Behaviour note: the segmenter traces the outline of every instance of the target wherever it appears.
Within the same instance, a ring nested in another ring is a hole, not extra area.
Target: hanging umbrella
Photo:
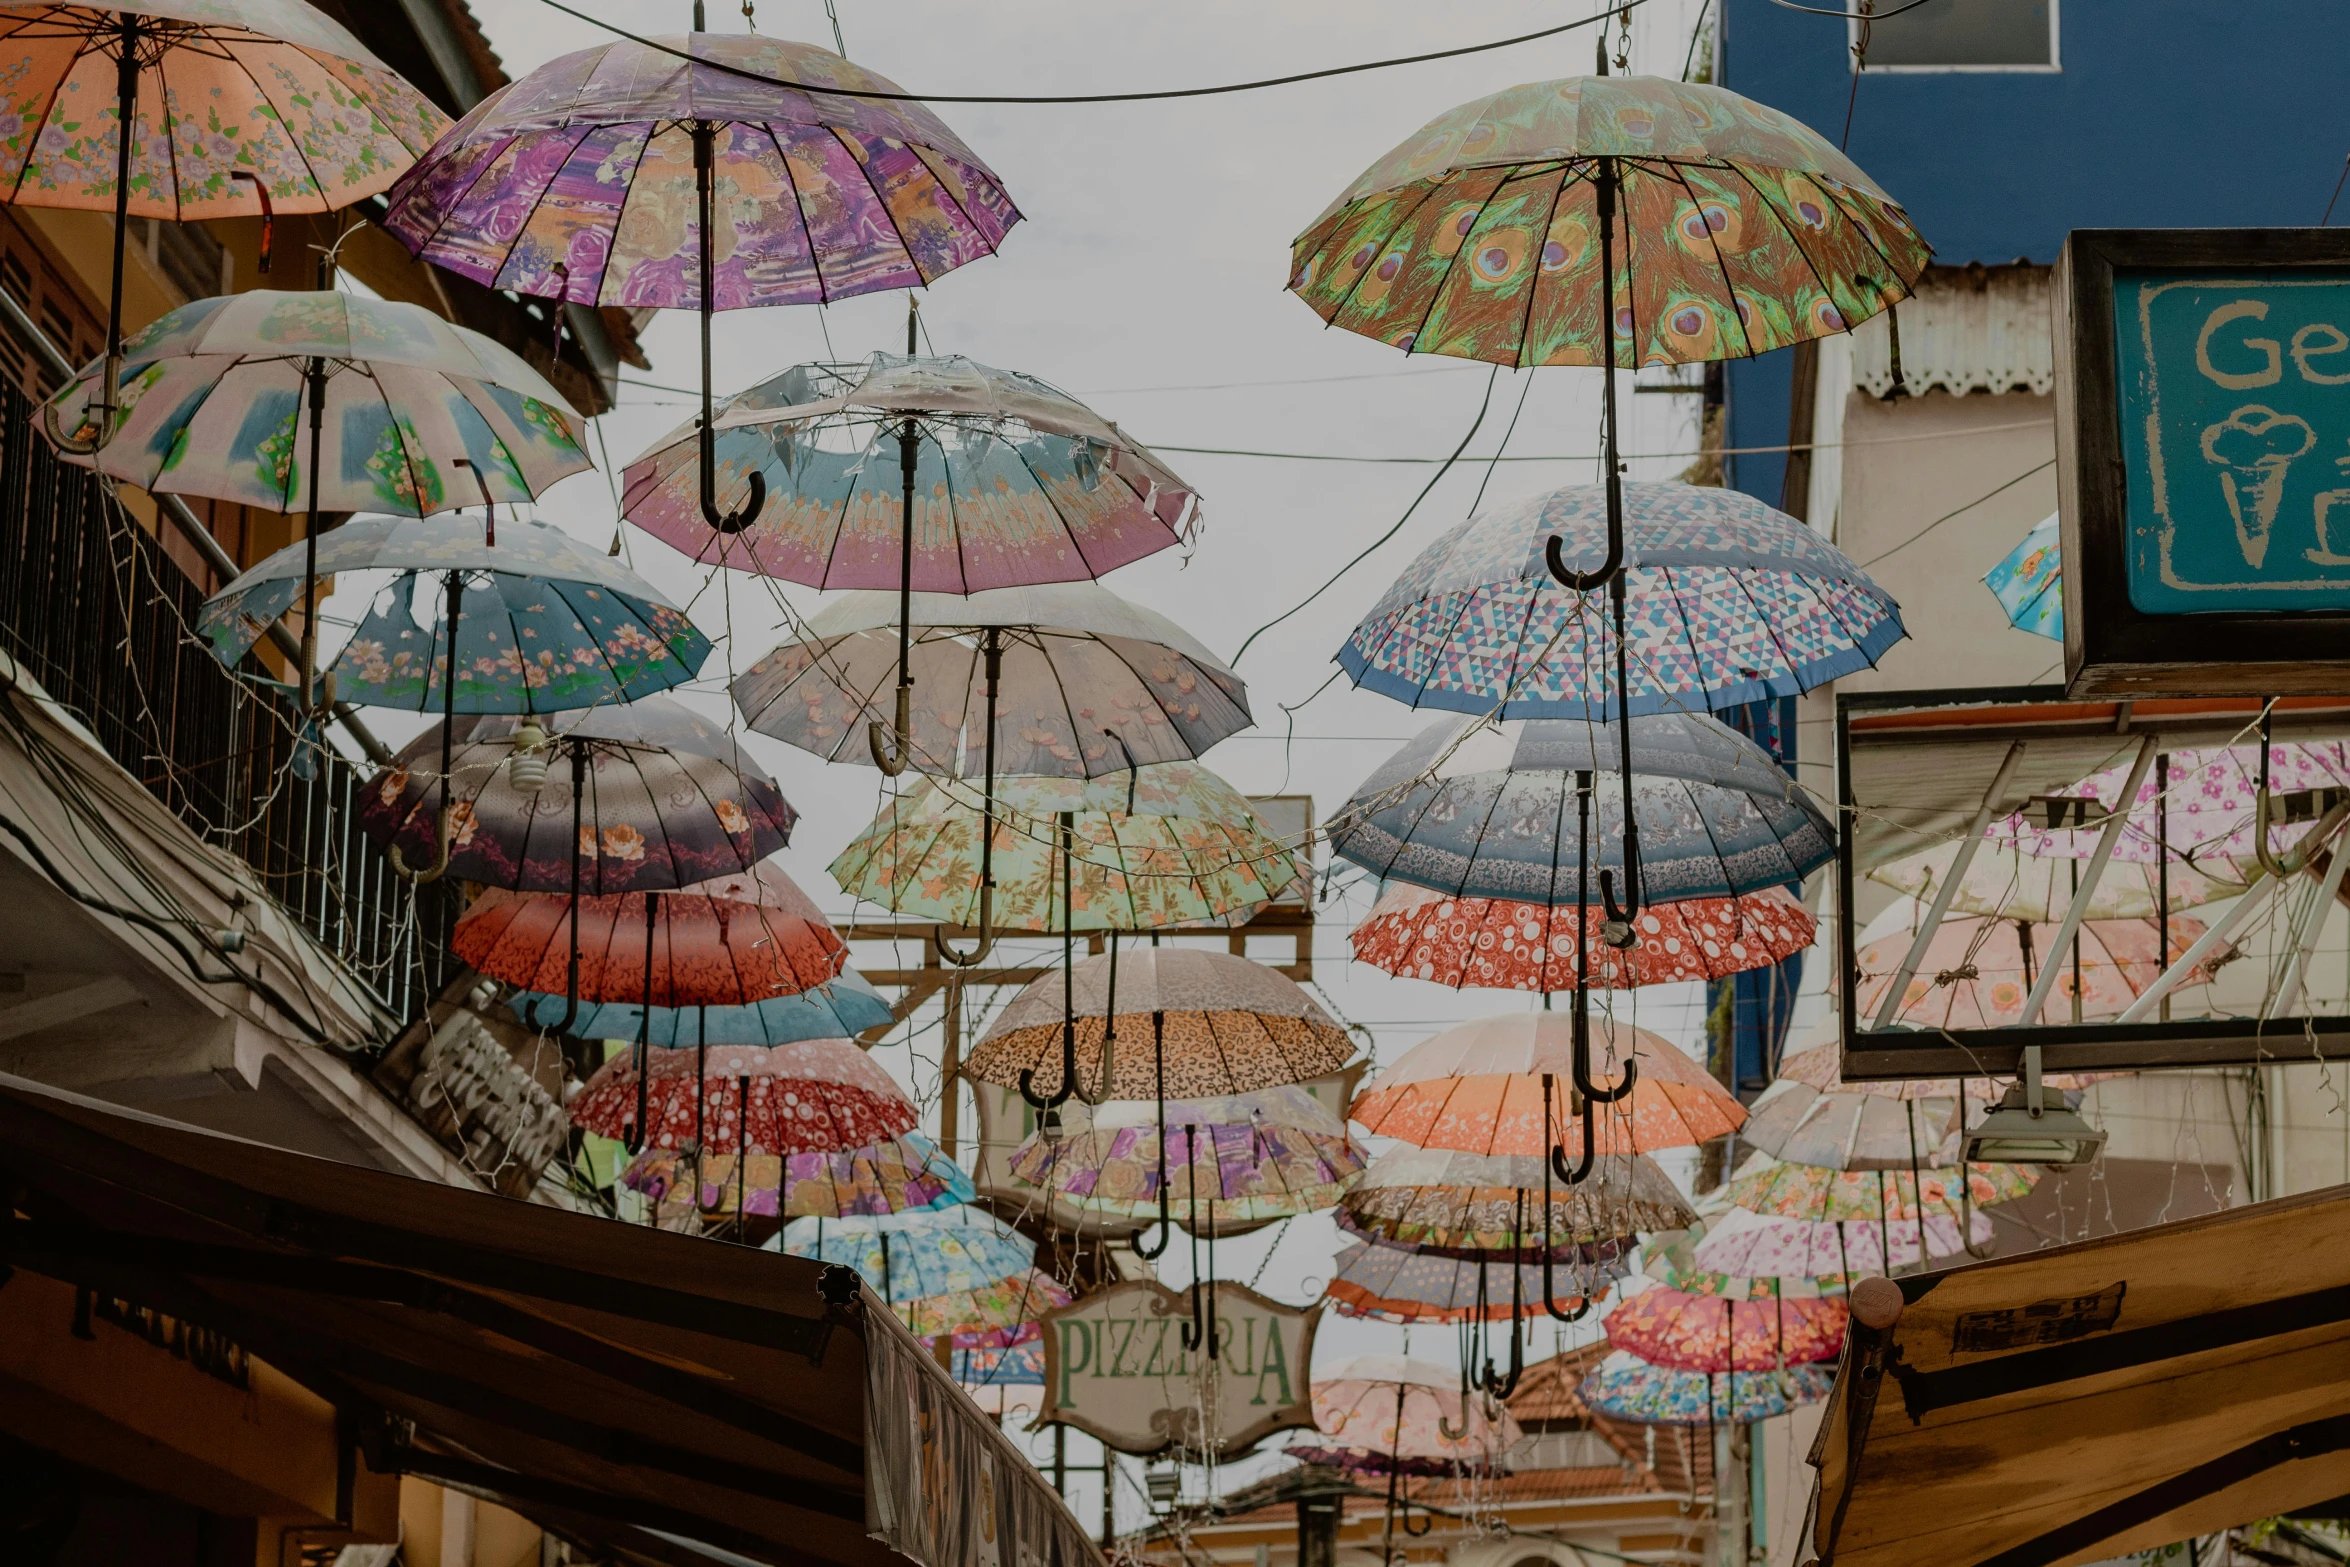
[[[1063,1107],[1057,1134],[1033,1133],[1011,1156],[1014,1176],[1078,1207],[1132,1218],[1167,1212],[1188,1228],[1242,1224],[1328,1208],[1345,1193],[1365,1168],[1367,1155],[1348,1135],[1343,1122],[1303,1087],[1286,1085],[1243,1095],[1166,1101],[1162,1109],[1156,1102],[1110,1101],[1091,1108],[1079,1103]]]
[[[1400,1247],[1430,1248],[1437,1252],[1522,1251],[1588,1246],[1640,1231],[1675,1229],[1694,1220],[1687,1203],[1662,1169],[1643,1155],[1609,1155],[1597,1161],[1593,1175],[1569,1190],[1552,1194],[1545,1223],[1544,1204],[1532,1196],[1544,1188],[1543,1160],[1536,1156],[1491,1156],[1446,1150],[1402,1147],[1378,1156],[1342,1200],[1340,1224],[1351,1232]]]
[[[573,949],[572,902],[567,896],[489,889],[457,922],[452,950],[483,975],[526,990],[575,992],[584,1001],[645,1003],[658,1007],[744,1006],[809,989],[836,978],[845,964],[846,945],[811,900],[772,863],[762,863],[752,875],[723,878],[669,893],[616,894],[577,900],[579,934]],[[576,992],[567,985],[568,954],[579,953]]]
[[[1421,1253],[1405,1247],[1357,1240],[1341,1248],[1324,1294],[1342,1315],[1394,1322],[1502,1322],[1543,1312],[1570,1319],[1626,1271],[1623,1243],[1606,1243],[1552,1259],[1550,1297],[1544,1300],[1544,1269],[1540,1264],[1481,1261]],[[1448,1383],[1458,1382],[1457,1373],[1448,1374]]]
[[[1545,1157],[1558,1145],[1575,1157],[1584,1139],[1566,1110],[1572,1065],[1570,1021],[1563,1013],[1529,1013],[1471,1021],[1442,1031],[1415,1046],[1378,1074],[1357,1097],[1348,1115],[1367,1132],[1420,1146],[1489,1155]],[[1596,1154],[1633,1154],[1698,1144],[1736,1129],[1744,1120],[1744,1110],[1699,1063],[1671,1042],[1628,1023],[1605,1018],[1595,1020],[1611,1063],[1636,1057],[1641,1067],[1631,1096],[1596,1117]]]
[[[1523,1439],[1524,1433],[1506,1407],[1477,1397],[1461,1398],[1454,1369],[1394,1355],[1371,1354],[1344,1359],[1312,1383],[1312,1406],[1317,1429],[1333,1445],[1402,1460],[1430,1460],[1466,1470],[1497,1467],[1505,1453]]]
[[[1452,897],[1404,882],[1385,885],[1375,906],[1349,936],[1356,959],[1388,973],[1452,986],[1540,991],[1570,987],[1578,973],[1574,908],[1502,899]],[[1807,910],[1781,887],[1738,898],[1698,898],[1650,904],[1631,921],[1636,943],[1622,950],[1604,941],[1604,909],[1585,909],[1591,981],[1607,989],[1715,978],[1776,963],[1811,946],[1818,926]]]
[[[2064,636],[2061,545],[2059,534],[2060,515],[2052,514],[2031,529],[1982,579],[2014,627],[2062,643]]]
[[[1623,889],[1622,794],[1607,774],[1618,766],[1620,727],[1549,719],[1492,723],[1476,718],[1445,718],[1421,732],[1367,778],[1330,826],[1334,851],[1374,873],[1457,897],[1512,899],[1573,907],[1583,864],[1597,871],[1605,902]],[[1708,716],[1675,713],[1633,719],[1632,759],[1640,889],[1646,902],[1740,896],[1795,882],[1834,856],[1830,823],[1759,746]],[[1578,830],[1579,806],[1587,800],[1595,813],[1586,830]]]
[[[1723,1198],[1729,1205],[1762,1215],[1829,1223],[1856,1221],[1876,1222],[1919,1218],[1921,1192],[1927,1217],[1940,1216],[1956,1224],[1968,1221],[1973,1210],[2029,1195],[2042,1176],[2040,1166],[1974,1163],[1963,1166],[1963,1187],[1957,1171],[1925,1172],[1919,1177],[1906,1170],[1842,1172],[1777,1161],[1759,1153],[1746,1161],[1724,1188]]]
[[[2153,919],[2083,921],[2074,947],[2050,952],[2059,925],[1958,916],[1946,918],[1935,932],[1906,989],[1896,1021],[1906,1026],[1951,1029],[1990,1028],[2019,1022],[2037,971],[2052,960],[2063,965],[2055,995],[2077,999],[2080,1020],[2116,1017],[2205,932],[2202,922],[2183,915],[2167,920],[2169,948],[2162,949],[2163,931]],[[1890,906],[1862,932],[1857,958],[1859,979],[1854,1002],[1858,1016],[1873,1018],[1912,944],[1919,906],[1911,899]],[[2209,983],[2213,967],[2206,963],[2187,982]]]
[[[1954,1100],[1962,1093],[1977,1100],[1997,1100],[2002,1094],[2001,1086],[1987,1075],[1958,1078],[1843,1081],[1840,1070],[1841,1057],[1840,1024],[1832,1014],[1809,1037],[1820,1041],[1790,1051],[1781,1063],[1779,1078],[1802,1083],[1821,1091],[1845,1091],[1892,1099]],[[2083,1089],[2110,1073],[2048,1073],[2043,1076],[2044,1087],[2067,1091]]]
[[[1041,1339],[1029,1343],[993,1348],[954,1348],[952,1374],[958,1382],[971,1391],[1020,1387],[1043,1387],[1045,1378],[1045,1355]]]
[[[315,659],[316,559],[321,511],[371,510],[421,515],[476,501],[533,499],[565,476],[588,469],[582,417],[521,357],[483,334],[445,321],[416,305],[329,292],[252,292],[182,305],[147,326],[113,358],[88,368],[53,398],[45,413],[67,459],[149,491],[206,497],[278,512],[305,511],[301,707],[308,712]],[[116,393],[109,379],[118,368],[131,374]]]
[[[1607,486],[1571,486],[1482,512],[1451,529],[1413,562],[1348,638],[1337,659],[1355,683],[1409,704],[1499,717],[1606,720],[1626,704],[1633,715],[1720,710],[1751,700],[1798,694],[1873,665],[1906,633],[1893,598],[1818,532],[1736,490],[1669,482],[1623,484],[1629,692],[1621,703],[1612,685],[1617,664],[1612,623],[1593,595],[1560,586],[1543,563],[1548,539],[1569,559],[1594,563],[1607,553]]]
[[[1660,1285],[1634,1293],[1610,1312],[1604,1322],[1610,1344],[1658,1367],[1705,1372],[1760,1371],[1832,1359],[1842,1350],[1848,1313],[1842,1300],[1811,1297],[1760,1301],[1737,1301],[1709,1295],[1687,1293]]]
[[[688,1049],[700,1043],[774,1046],[811,1038],[851,1038],[894,1021],[889,1005],[855,969],[845,966],[834,978],[796,994],[776,996],[747,1006],[652,1007],[649,1021],[639,1003],[611,1002],[578,1005],[567,1027],[563,1021],[572,1004],[565,995],[525,990],[510,996],[507,1005],[525,1025],[542,1030],[558,1029],[584,1039],[633,1039],[645,1033],[651,1046]]]
[[[968,1176],[919,1131],[909,1131],[896,1138],[852,1150],[807,1150],[786,1154],[705,1153],[697,1160],[690,1151],[649,1146],[623,1171],[622,1182],[652,1201],[665,1216],[695,1211],[714,1216],[743,1211],[752,1215],[784,1218],[866,1216],[974,1202],[976,1192]]]
[[[1354,1054],[1354,1041],[1301,987],[1273,969],[1234,954],[1164,946],[1125,953],[1117,980],[1116,1046],[1104,1071],[1109,965],[1107,956],[1085,959],[1073,969],[1075,1082],[1088,1101],[1212,1098],[1307,1081],[1343,1068]],[[1065,1079],[1062,978],[1051,974],[1027,987],[1002,1009],[965,1060],[965,1076],[1010,1087],[1027,1080],[1034,1091],[1057,1092]]]
[[[1929,1212],[1923,1220],[1924,1253],[1920,1251],[1921,1223],[1915,1216],[1874,1222],[1818,1221],[1755,1213],[1732,1207],[1712,1220],[1690,1251],[1696,1268],[1757,1279],[1806,1279],[1842,1283],[1851,1278],[1887,1273],[1888,1245],[1892,1267],[1915,1267],[1928,1258],[1958,1258],[1969,1243],[1985,1246],[1994,1236],[1990,1219],[1970,1207],[1966,1229],[1948,1213]]]
[[[861,1218],[792,1220],[777,1239],[781,1251],[854,1268],[918,1336],[955,1335],[959,1344],[993,1334],[1014,1341],[1046,1312],[1071,1302],[1072,1293],[1032,1266],[1034,1242],[981,1210],[966,1206]]]
[[[270,214],[274,211],[336,213],[382,191],[449,127],[445,116],[334,20],[299,0],[151,0],[137,5],[46,4],[16,7],[0,15],[0,80],[7,81],[6,140],[0,142],[0,175],[13,205],[112,211],[113,249],[108,331],[97,408],[114,407],[123,364],[122,281],[129,217],[180,222],[257,215],[264,217],[262,268],[268,270]],[[115,421],[101,413],[90,422],[100,439]]]
[[[2013,838],[1994,838],[1979,843],[1949,907],[1951,913],[2053,924],[2063,919],[2079,886],[2079,860],[2022,854]],[[2192,865],[2178,860],[2163,867],[2153,860],[2123,860],[2116,853],[2096,883],[2086,915],[2091,920],[2152,919],[2165,900],[2173,913],[2239,895],[2246,890],[2245,868],[2222,856],[2209,856]],[[1962,844],[1955,840],[1869,870],[1869,878],[1929,904],[1938,893]]]
[[[696,484],[699,426],[690,420],[627,469],[624,515],[691,556],[825,589],[858,588],[949,593],[1092,578],[1190,537],[1197,507],[1193,491],[1155,456],[1065,393],[1033,377],[995,369],[961,357],[917,358],[876,354],[866,365],[799,365],[730,399],[716,419],[715,455],[725,506],[757,476],[771,502],[741,533],[712,532],[700,514]],[[910,630],[901,620],[899,690],[910,694],[911,669],[903,662]],[[903,762],[907,738],[901,721],[886,761]]]
[[[636,1052],[617,1054],[598,1071],[569,1107],[573,1124],[599,1135],[626,1141],[632,1147],[700,1148],[719,1155],[740,1151],[747,1144],[754,1155],[862,1148],[903,1135],[916,1127],[916,1109],[900,1087],[864,1052],[846,1040],[807,1040],[775,1047],[716,1045],[704,1050],[651,1050],[649,1070],[639,1071]]]
[[[1960,1096],[1895,1098],[1851,1090],[1826,1090],[1782,1074],[1751,1106],[1739,1135],[1741,1144],[1788,1162],[1839,1170],[1901,1170],[1943,1166],[1956,1162]]]
[[[759,516],[765,488],[757,480],[733,514],[717,510],[711,368],[712,313],[723,308],[825,302],[883,289],[915,288],[993,251],[1020,216],[992,172],[924,106],[903,99],[895,85],[823,49],[757,36],[707,34],[698,0],[692,36],[613,42],[562,56],[479,102],[390,193],[383,226],[422,259],[494,288],[596,306],[699,310],[702,390],[699,484],[702,520],[721,531],[738,531]]]
[[[1729,1376],[1652,1366],[1626,1353],[1612,1354],[1582,1378],[1576,1394],[1593,1413],[1649,1424],[1681,1425],[1754,1424],[1826,1398],[1833,1387],[1835,1368],[1817,1364]]]
[[[2235,863],[2252,863],[2260,850],[2254,826],[2262,783],[2264,748],[2269,793],[2275,797],[2322,789],[2350,790],[2350,741],[2306,741],[2171,751],[2161,759],[2163,768],[2142,781],[2131,814],[2123,823],[2112,854],[2116,860],[2152,863],[2167,853],[2224,879],[2236,874]],[[2029,808],[1992,825],[1991,841],[2012,841],[2025,856],[2086,858],[2094,854],[2102,827],[2052,826]],[[2130,768],[2125,764],[2101,770],[2065,792],[2068,798],[2092,801],[2087,814],[2100,817],[2116,807]],[[2268,847],[2281,854],[2314,828],[2314,821],[2271,822]],[[2168,796],[2162,811],[2154,808],[2158,796]]]
[[[664,694],[558,715],[550,735],[532,718],[501,714],[459,716],[448,748],[454,794],[449,871],[460,879],[514,890],[603,894],[673,888],[722,877],[746,875],[788,842],[797,814],[765,770],[724,729]],[[373,840],[419,856],[433,853],[436,820],[428,804],[443,780],[430,769],[444,739],[436,729],[413,739],[360,795],[360,824]]]
[[[964,598],[926,594],[915,598],[913,668],[923,699],[912,715],[913,766],[919,771],[968,777],[985,772],[1079,778],[1129,770],[1140,764],[1189,760],[1250,723],[1243,682],[1207,649],[1163,617],[1089,582],[985,591]],[[801,639],[781,645],[735,680],[733,697],[755,729],[832,761],[871,760],[862,720],[887,721],[877,705],[895,667],[896,594],[846,593],[806,623]],[[997,746],[988,745],[985,665],[991,644],[1001,658]]]
[[[853,897],[907,915],[967,926],[978,924],[982,816],[994,822],[992,924],[997,931],[1137,931],[1175,925],[1239,923],[1295,882],[1299,873],[1291,848],[1271,838],[1244,796],[1200,765],[1175,761],[1092,778],[999,778],[992,812],[960,782],[925,779],[892,800],[829,867],[836,882]],[[1064,810],[1074,814],[1074,920],[1060,902],[1062,874],[1054,819]]]
[[[1715,1210],[1715,1217],[1701,1219],[1686,1228],[1649,1236],[1640,1249],[1639,1272],[1658,1283],[1688,1293],[1758,1301],[1843,1294],[1847,1281],[1841,1276],[1750,1276],[1733,1272],[1705,1271],[1695,1258],[1696,1244],[1727,1223],[1727,1216],[1744,1210]]]

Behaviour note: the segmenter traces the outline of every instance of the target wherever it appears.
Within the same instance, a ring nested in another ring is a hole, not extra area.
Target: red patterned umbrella
[[[1604,1323],[1610,1344],[1659,1367],[1711,1373],[1765,1371],[1834,1358],[1842,1350],[1848,1313],[1842,1298],[1811,1297],[1741,1300],[1656,1286],[1632,1296],[1609,1313]]]
[[[748,1005],[811,988],[837,977],[846,962],[846,945],[807,896],[774,865],[762,862],[750,875],[727,876],[670,893],[629,893],[579,899],[578,995],[582,1000],[672,1007]],[[453,948],[462,959],[483,974],[527,990],[565,994],[571,941],[570,900],[566,895],[489,890],[458,921]]]
[[[1545,991],[1574,989],[1578,961],[1573,908],[1511,900],[1453,897],[1398,881],[1390,884],[1351,937],[1356,959],[1389,973],[1452,986]],[[1590,942],[1591,979],[1596,987],[1615,989],[1677,981],[1714,979],[1776,962],[1811,946],[1818,928],[1812,916],[1786,891],[1775,888],[1744,897],[1702,898],[1647,905],[1634,920],[1635,945],[1623,951],[1597,939]],[[1586,911],[1586,930],[1596,938],[1606,913],[1595,901]]]
[[[917,1111],[902,1089],[862,1050],[847,1040],[804,1040],[778,1046],[718,1045],[708,1047],[705,1064],[697,1071],[698,1050],[651,1049],[649,1073],[639,1074],[634,1051],[616,1056],[595,1074],[570,1107],[572,1122],[588,1131],[626,1141],[633,1147],[686,1148],[696,1143],[714,1154],[736,1154],[748,1142],[750,1154],[772,1156],[867,1147],[905,1135],[917,1125]]]

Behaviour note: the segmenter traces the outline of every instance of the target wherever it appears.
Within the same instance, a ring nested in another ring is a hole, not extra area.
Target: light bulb
[[[534,716],[521,722],[512,736],[512,751],[507,765],[510,784],[518,793],[535,796],[545,783],[549,772],[548,756],[549,738]]]

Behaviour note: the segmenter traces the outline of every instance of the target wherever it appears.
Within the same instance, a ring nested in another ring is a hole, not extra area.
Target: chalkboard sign
[[[2077,696],[2266,695],[2350,690],[2350,232],[2339,230],[2077,231],[2068,239],[2055,292],[2059,454],[2068,685]]]

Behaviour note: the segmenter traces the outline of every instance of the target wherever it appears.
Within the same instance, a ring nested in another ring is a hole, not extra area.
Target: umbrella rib
[[[1707,676],[1704,656],[1696,641],[1688,610],[1680,597],[1678,580],[1670,566],[1661,565],[1653,568],[1662,576],[1682,627],[1683,638],[1692,659],[1692,668],[1698,691],[1710,712],[1714,710],[1713,687]]]
[[[157,80],[158,96],[163,115],[164,150],[170,171],[173,221],[183,221],[184,204],[182,200],[175,132],[177,122],[172,110],[169,80],[165,73],[166,66],[176,51],[168,48],[160,54],[154,69]]]
[[[83,58],[90,53],[94,35],[85,35],[81,45],[69,56],[64,69],[56,75],[37,116],[32,119],[26,141],[26,152],[10,187],[8,201],[15,204],[21,196],[24,181],[29,174],[39,152],[41,132],[48,126],[64,84],[73,78]]]
[[[864,481],[866,468],[880,440],[884,439],[881,426],[877,423],[876,432],[854,465],[855,475],[843,490],[839,500],[831,509],[829,524],[830,537],[814,585],[822,592],[833,587],[831,578],[847,527],[848,518],[858,490]],[[843,418],[843,426],[851,426],[855,421]],[[683,475],[687,470],[681,465],[679,472]],[[795,480],[794,489],[800,488]]]
[[[826,129],[856,164],[875,205],[888,222],[892,236],[896,239],[908,267],[917,279],[916,287],[926,287],[930,279],[924,274],[921,265],[882,192],[874,186],[868,168],[867,157],[859,155],[864,149],[852,143],[838,126],[826,125]]]
[[[1798,225],[1789,221],[1787,216],[1772,204],[1769,197],[1756,182],[1735,162],[1726,166],[1738,175],[1754,191],[1764,207],[1778,223],[1822,291],[1833,305],[1834,288],[1797,234]],[[1851,327],[1847,326],[1844,330],[1849,334]]]
[[[1553,190],[1547,220],[1534,236],[1532,260],[1535,268],[1536,281],[1530,281],[1526,290],[1526,303],[1521,318],[1517,348],[1513,369],[1521,373],[1530,368],[1526,362],[1526,353],[1537,294],[1542,252],[1551,229],[1554,225],[1569,182],[1570,164],[1563,162],[1557,167],[1558,182]]]
[[[1019,446],[991,433],[991,437],[1000,445],[1008,447],[1024,472],[1028,474],[1070,541],[1072,551],[1085,566],[1089,578],[1098,580],[1102,569],[1094,566],[1075,530],[1025,452]],[[1129,487],[1128,492],[1135,510],[1144,510],[1153,522],[1158,522],[1156,515],[1147,511]],[[1169,528],[1169,544],[1179,543],[1179,535]],[[958,533],[958,550],[962,544]]]
[[[1512,647],[1506,673],[1507,677],[1502,690],[1503,714],[1507,717],[1507,706],[1523,678],[1528,678],[1541,667],[1539,663],[1521,677],[1519,662],[1531,637],[1533,624],[1543,597],[1543,586],[1536,582],[1528,591],[1519,634]]]
[[[325,199],[329,188],[321,178],[317,169],[292,132],[292,121],[281,106],[275,101],[244,59],[231,50],[229,58],[239,72],[245,75],[262,101],[268,104],[285,132],[285,141],[301,164],[312,190]]]
[[[1377,247],[1383,252],[1391,239],[1435,196],[1437,187],[1433,182],[1420,195],[1407,212],[1401,214],[1385,230]],[[1329,317],[1324,318],[1327,324],[1354,302],[1354,294],[1372,274],[1373,269],[1367,265],[1335,304]],[[1335,239],[1339,230],[1333,228],[1330,238]],[[1451,265],[1448,261],[1446,275],[1451,271]],[[1437,284],[1440,290],[1443,281],[1440,277]],[[1421,323],[1423,327],[1427,318],[1424,314]]]
[[[831,302],[820,259],[814,230],[808,224],[797,181],[792,171],[790,155],[776,135],[773,122],[756,122],[758,131],[765,136],[774,149],[792,195],[792,211],[801,235],[806,241],[812,270],[815,274],[820,306]],[[738,125],[745,122],[731,122]]]
[[[1798,663],[1782,639],[1772,616],[1766,612],[1756,599],[1745,579],[1733,568],[1727,574],[1739,593],[1753,612],[1790,679],[1798,679]],[[1767,693],[1768,683],[1766,676],[1765,687]]]

